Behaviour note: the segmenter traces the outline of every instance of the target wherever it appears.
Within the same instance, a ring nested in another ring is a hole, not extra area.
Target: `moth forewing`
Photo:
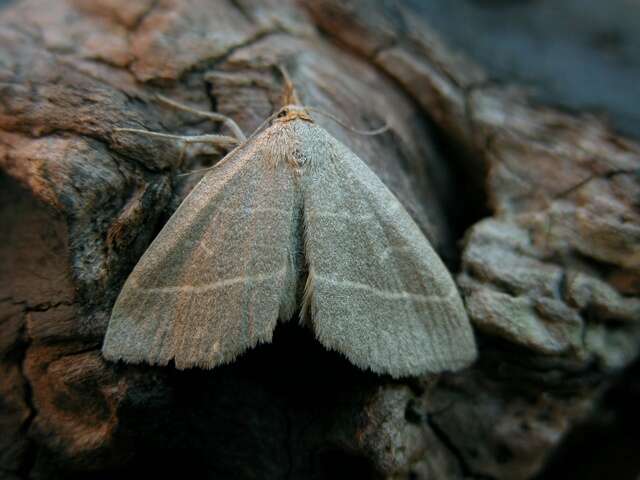
[[[281,306],[295,304],[295,273],[291,271],[293,199],[295,188],[290,170],[284,166],[268,165],[263,151],[250,141],[230,159],[208,173],[178,208],[140,260],[127,280],[115,304],[102,350],[108,359],[165,365],[173,359],[178,368],[197,366],[208,368],[231,361],[239,354],[261,342],[270,342],[280,312],[292,309]]]
[[[301,188],[303,193],[307,259],[311,278],[309,303],[314,329],[318,338],[326,347],[340,351],[356,365],[378,372],[399,376],[459,369],[471,363],[476,357],[476,349],[472,331],[461,299],[451,276],[421,231],[397,199],[368,167],[351,151],[318,126],[300,125],[300,132],[304,136],[303,163],[311,167],[302,175]]]

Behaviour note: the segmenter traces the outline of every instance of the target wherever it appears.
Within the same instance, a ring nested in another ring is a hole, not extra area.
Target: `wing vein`
[[[240,283],[258,283],[281,275],[285,271],[286,266],[276,271],[267,274],[263,274],[252,276],[240,276],[222,280],[204,285],[192,286],[187,285],[158,287],[129,287],[134,288],[139,292],[152,294],[159,293],[202,293],[233,285]]]

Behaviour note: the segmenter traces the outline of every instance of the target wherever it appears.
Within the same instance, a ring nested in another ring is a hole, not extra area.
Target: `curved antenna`
[[[148,136],[176,140],[178,140],[188,144],[201,143],[208,143],[216,145],[229,146],[236,146],[242,142],[234,137],[224,135],[212,134],[195,135],[191,136],[177,135],[132,128],[114,128],[113,132],[123,132],[140,134]]]
[[[182,104],[160,94],[155,94],[156,98],[160,101],[176,109],[181,110],[210,119],[210,120],[223,123],[234,135],[240,142],[246,140],[245,135],[235,121],[231,119],[231,118],[216,112],[209,112],[196,109],[190,107]]]
[[[283,106],[294,104],[292,105],[301,105],[301,102],[298,96],[292,81],[285,67],[279,64],[277,67],[281,74],[284,80],[285,85],[283,95]]]
[[[241,147],[245,145],[251,140],[267,126],[277,115],[280,111],[276,111],[264,120],[249,136],[245,141],[237,143],[235,147],[229,152],[218,162],[210,167],[205,168],[182,173],[176,176],[182,176],[189,175],[197,173],[205,172],[214,168],[226,161],[234,155]]]
[[[354,133],[362,135],[371,136],[380,134],[385,132],[391,128],[388,123],[376,129],[367,131],[356,129],[348,125],[344,122],[338,118],[331,114],[318,109],[314,107],[305,107],[308,111],[317,113],[326,117],[334,121],[344,128]]]

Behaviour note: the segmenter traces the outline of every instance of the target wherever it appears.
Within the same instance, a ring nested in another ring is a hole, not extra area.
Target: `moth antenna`
[[[331,114],[318,109],[314,107],[305,107],[309,111],[314,112],[324,116],[334,121],[344,128],[354,133],[362,135],[371,136],[380,134],[387,131],[391,128],[388,123],[376,129],[367,131],[356,129],[348,125],[344,122],[335,116]]]
[[[283,106],[290,105],[301,105],[301,102],[298,96],[292,81],[286,69],[283,65],[276,65],[281,74],[284,80],[285,85],[283,95]]]
[[[211,120],[223,123],[233,134],[241,142],[247,140],[243,132],[235,121],[229,117],[215,112],[210,112],[197,109],[188,106],[171,99],[160,94],[156,94],[155,96],[159,101],[179,110],[185,111],[197,115],[207,118]]]
[[[190,136],[186,135],[177,135],[132,128],[114,128],[113,132],[123,132],[139,134],[154,137],[181,141],[185,143],[208,143],[219,146],[236,146],[239,144],[239,140],[233,137],[222,135],[213,134],[195,135]]]

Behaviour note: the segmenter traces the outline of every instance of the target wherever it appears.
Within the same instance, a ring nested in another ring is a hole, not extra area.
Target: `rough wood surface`
[[[372,9],[367,1],[152,0],[136,2],[119,0],[24,0],[0,9],[0,260],[0,477],[5,478],[100,478],[122,474],[166,477],[183,474],[186,463],[203,478],[531,478],[540,472],[581,422],[599,416],[603,395],[640,350],[640,146],[614,132],[598,118],[534,104],[518,87],[491,80],[490,74],[447,46],[423,18],[390,1]],[[399,197],[456,275],[480,342],[480,361],[463,374],[399,381],[362,372],[315,342],[310,333],[293,325],[277,328],[273,344],[259,347],[231,365],[208,371],[116,365],[103,361],[99,349],[113,302],[128,273],[159,229],[199,177],[176,175],[177,171],[211,164],[211,152],[190,149],[186,165],[178,165],[178,144],[112,132],[118,126],[188,134],[216,131],[210,123],[157,103],[156,92],[202,109],[229,114],[249,133],[278,105],[281,83],[276,64],[286,64],[304,102],[333,113],[359,128],[374,128],[387,120],[392,131],[374,138],[356,136],[320,116],[317,121],[360,156]],[[640,398],[634,383],[622,392]]]

